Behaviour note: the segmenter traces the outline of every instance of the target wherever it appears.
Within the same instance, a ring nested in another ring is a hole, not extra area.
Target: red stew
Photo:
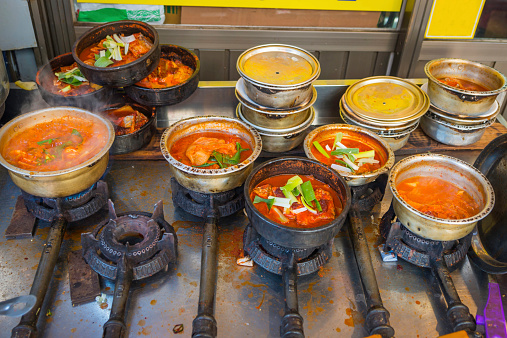
[[[273,205],[269,210],[267,203],[255,203],[254,205],[260,213],[271,220],[280,224],[291,227],[300,228],[312,228],[321,226],[330,222],[336,218],[343,211],[343,205],[337,193],[327,185],[310,175],[299,175],[304,182],[310,181],[314,191],[316,199],[318,200],[322,210],[321,212],[313,213],[307,209],[303,211],[304,207],[301,200],[301,195],[297,196],[298,203],[292,203],[289,209]],[[256,196],[266,199],[270,196],[281,197],[286,197],[280,188],[285,186],[288,180],[295,175],[285,174],[271,177],[260,182],[253,190],[250,194],[250,198],[253,202]]]
[[[77,81],[78,85],[70,84],[60,80],[56,74],[65,73],[75,70],[78,71],[77,63],[75,61],[72,65],[68,66],[63,66],[54,70],[53,73],[55,73],[53,81],[53,85],[48,88],[52,93],[67,96],[76,96],[90,93],[102,88],[101,86],[87,81]],[[82,76],[82,75],[79,71],[79,75]]]
[[[374,159],[380,163],[365,163],[360,166],[358,170],[354,171],[354,174],[361,174],[371,172],[380,168],[384,164],[381,159],[377,152],[375,152]],[[362,143],[357,141],[343,138],[341,142],[343,145],[349,148],[358,148],[359,152],[363,152],[372,150],[372,148]],[[323,154],[316,149],[315,145],[312,145],[311,150],[316,159],[322,163],[329,165],[336,163],[337,157],[330,155],[330,158],[325,157]],[[332,150],[334,139],[329,139],[318,142],[325,148],[326,144]]]
[[[18,133],[11,138],[1,152],[7,162],[21,169],[37,171],[55,171],[73,167],[82,163],[96,155],[106,144],[108,135],[107,128],[101,124],[96,124],[90,120],[67,116],[33,126]]]
[[[187,165],[197,167],[204,169],[218,169],[235,165],[240,163],[247,159],[253,152],[252,147],[243,139],[235,135],[224,132],[216,131],[208,131],[195,133],[185,136],[175,142],[170,150],[170,154],[177,160]]]
[[[124,106],[116,109],[108,110],[102,113],[115,125],[115,135],[119,136],[136,132],[138,130],[148,122],[148,118],[144,114],[134,109],[129,105]]]
[[[438,78],[438,80],[445,84],[455,88],[464,90],[473,91],[489,91],[489,89],[484,86],[483,86],[471,81],[462,79],[455,77],[444,77],[442,78]]]
[[[191,77],[194,71],[193,69],[188,66],[184,65],[181,61],[177,59],[171,60],[165,58],[161,58],[158,67],[147,77],[136,84],[136,85],[147,88],[164,88],[168,87],[175,86],[185,81]]]
[[[479,213],[481,209],[478,203],[472,197],[469,193],[455,185],[439,178],[423,176],[415,176],[401,181],[396,187],[402,199],[420,212],[439,218],[448,219],[463,219],[471,217]]]
[[[106,52],[106,57],[112,62],[105,67],[117,67],[134,61],[150,51],[153,45],[151,41],[141,33],[136,33],[132,35],[136,39],[128,44],[128,50],[125,54],[125,47],[118,46],[121,56],[121,60],[118,60],[114,57],[109,57],[110,48],[107,48],[108,44],[105,40],[111,40],[111,37],[102,39],[101,41],[86,48],[82,51],[79,57],[83,62],[91,66],[104,67],[96,65],[96,62],[100,56],[101,51]],[[123,34],[120,34],[120,38],[125,38]]]

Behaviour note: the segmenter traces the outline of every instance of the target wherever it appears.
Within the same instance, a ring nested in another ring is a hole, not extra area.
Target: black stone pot
[[[72,54],[82,73],[89,81],[100,85],[116,87],[123,87],[132,85],[137,82],[146,77],[157,67],[160,56],[160,49],[158,33],[153,27],[143,22],[137,21],[124,20],[108,23],[94,28],[88,31],[75,42],[73,47]],[[96,67],[85,64],[79,57],[83,50],[92,45],[97,43],[108,35],[119,34],[129,35],[140,32],[154,43],[151,50],[136,60],[127,64],[115,67]]]
[[[245,208],[248,217],[252,225],[259,234],[266,239],[279,245],[288,248],[294,248],[305,249],[318,247],[326,243],[336,235],[343,225],[351,205],[351,196],[350,189],[343,178],[335,171],[324,165],[319,162],[305,158],[292,156],[277,158],[266,162],[256,168],[248,177],[245,183],[244,193],[245,195]],[[270,220],[261,214],[255,207],[250,198],[250,194],[257,184],[266,178],[282,174],[286,174],[313,175],[316,179],[329,185],[338,195],[344,207],[340,215],[330,222],[319,227],[313,228],[298,228],[288,227]]]
[[[112,98],[111,103],[103,107],[99,110],[103,116],[107,118],[105,113],[106,111],[116,109],[128,104],[148,118],[148,122],[139,129],[133,133],[123,135],[115,136],[115,139],[110,149],[110,154],[126,154],[137,150],[149,144],[156,130],[156,113],[154,107],[147,107],[134,102],[127,97],[119,95]]]
[[[165,88],[155,89],[147,88],[135,85],[124,88],[127,95],[137,102],[145,105],[154,106],[172,105],[183,101],[189,97],[198,87],[199,80],[200,62],[197,56],[191,51],[182,47],[174,45],[161,45],[161,57],[170,60],[179,60],[185,65],[193,69],[194,72],[190,78],[178,85]]]
[[[99,105],[104,104],[113,91],[113,89],[107,87],[103,87],[90,93],[70,96],[71,95],[58,94],[51,91],[51,87],[53,87],[55,76],[54,74],[56,70],[63,66],[68,66],[75,62],[71,52],[57,56],[49,61],[49,62],[39,69],[36,76],[36,81],[42,98],[51,106],[74,106],[90,110],[94,110]]]

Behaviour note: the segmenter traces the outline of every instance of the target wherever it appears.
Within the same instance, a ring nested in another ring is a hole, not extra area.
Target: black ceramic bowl
[[[126,154],[137,150],[149,144],[156,130],[156,126],[155,119],[156,119],[155,108],[141,105],[133,101],[126,97],[119,95],[111,99],[111,103],[102,107],[102,108],[97,111],[107,119],[106,111],[116,109],[126,105],[129,105],[136,110],[143,114],[148,118],[148,122],[139,129],[133,133],[122,135],[116,135],[113,143],[110,149],[110,154]]]
[[[146,105],[154,106],[171,105],[181,102],[188,98],[198,87],[199,79],[200,62],[197,56],[191,51],[182,47],[174,45],[161,45],[161,57],[170,60],[179,60],[185,65],[193,69],[194,72],[190,78],[178,85],[165,88],[155,89],[147,88],[135,85],[124,88],[127,95],[137,102]]]
[[[89,81],[100,85],[116,87],[123,87],[132,85],[149,75],[157,66],[160,58],[160,50],[158,34],[156,30],[151,26],[145,23],[138,21],[125,20],[108,23],[94,28],[88,31],[76,41],[73,47],[72,54],[82,73]],[[97,43],[108,35],[119,34],[131,35],[140,32],[154,43],[151,50],[136,60],[127,64],[119,66],[102,68],[88,65],[83,62],[79,57],[83,50],[92,45]]]
[[[351,196],[350,189],[344,179],[335,171],[317,161],[306,158],[298,157],[282,157],[268,161],[257,167],[254,170],[248,177],[245,183],[244,191],[245,199],[245,208],[248,217],[252,225],[259,234],[267,240],[284,247],[291,248],[306,249],[318,247],[326,243],[336,235],[343,225],[351,205]],[[266,178],[282,174],[287,174],[312,175],[318,180],[330,186],[338,195],[343,205],[343,210],[335,219],[330,222],[319,227],[311,228],[300,228],[288,227],[268,219],[257,210],[250,198],[250,194],[257,184]]]
[[[54,72],[62,66],[68,66],[75,62],[71,52],[57,56],[49,61],[49,62],[39,69],[36,76],[36,82],[42,97],[50,106],[73,106],[91,110],[97,107],[97,103],[105,102],[112,92],[112,88],[103,87],[95,91],[86,94],[78,95],[65,95],[56,93],[51,90],[52,89],[55,77]]]

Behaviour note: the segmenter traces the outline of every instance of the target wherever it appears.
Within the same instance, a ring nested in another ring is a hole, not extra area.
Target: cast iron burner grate
[[[456,267],[458,263],[464,259],[471,243],[472,233],[458,240],[450,241],[440,241],[425,239],[413,233],[399,222],[393,222],[395,217],[392,203],[389,209],[383,216],[380,225],[380,230],[381,234],[386,240],[386,250],[391,249],[400,257],[410,263],[421,267],[430,268],[432,273],[438,282],[440,288],[446,301],[448,308],[446,314],[449,322],[455,332],[463,330],[467,331],[470,336],[474,336],[482,337],[480,333],[475,332],[476,328],[476,323],[467,306],[462,303],[450,275],[449,269]]]
[[[386,247],[391,249],[401,258],[410,263],[422,267],[431,268],[431,260],[439,259],[443,258],[447,267],[451,269],[464,259],[471,244],[472,237],[472,233],[458,240],[450,241],[439,241],[422,238],[409,230],[399,222],[393,222],[395,216],[392,204],[390,208],[383,216],[380,223],[380,230],[382,235],[386,240]]]
[[[266,270],[277,275],[282,275],[284,262],[293,254],[296,259],[297,271],[298,276],[308,275],[317,271],[329,260],[332,255],[332,251],[334,239],[322,246],[316,248],[306,249],[293,249],[280,246],[267,240],[258,234],[256,230],[249,224],[246,228],[243,237],[244,250],[251,258],[254,262]]]
[[[173,203],[192,215],[203,218],[215,216],[219,218],[229,216],[244,208],[243,186],[228,191],[217,193],[208,194],[196,192],[188,189],[179,184],[174,177],[171,178],[172,196]]]
[[[153,214],[135,211],[117,215],[114,208],[114,204],[109,200],[109,219],[98,225],[92,233],[82,234],[83,256],[92,269],[103,277],[116,281],[113,301],[110,318],[104,326],[104,337],[122,337],[125,333],[126,327],[124,322],[127,299],[132,281],[146,278],[158,272],[167,268],[168,264],[176,260],[177,256],[177,239],[173,228],[164,218],[162,200],[155,205]]]
[[[99,181],[91,187],[79,193],[70,196],[58,198],[46,198],[34,196],[23,191],[22,194],[27,210],[37,218],[50,222],[56,218],[61,216],[69,222],[72,222],[84,219],[92,215],[101,209],[106,204],[108,196],[108,191],[107,184],[103,181]]]

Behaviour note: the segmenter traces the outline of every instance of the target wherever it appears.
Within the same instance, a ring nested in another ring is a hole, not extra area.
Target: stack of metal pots
[[[494,69],[475,62],[459,59],[439,59],[428,62],[425,66],[425,72],[428,78],[428,84],[422,85],[422,89],[427,92],[431,102],[428,112],[421,119],[421,128],[430,137],[442,143],[455,146],[462,146],[475,143],[481,138],[487,128],[494,123],[500,111],[500,104],[495,100],[499,94],[507,89],[506,79],[501,73]],[[487,91],[471,91],[450,86],[439,80],[446,77],[470,81],[488,89]]]
[[[407,142],[411,132],[417,128],[420,119],[427,111],[430,103],[427,95],[416,85],[401,78],[386,76],[378,76],[363,79],[350,86],[340,100],[340,114],[345,123],[362,127],[374,132],[385,140],[394,151],[403,147]]]
[[[320,74],[320,65],[317,59],[310,53],[300,48],[287,45],[272,44],[257,46],[249,49],[240,55],[237,61],[237,69],[241,77],[238,81],[236,87],[236,96],[240,102],[237,107],[236,117],[258,131],[262,139],[263,150],[276,153],[289,151],[301,144],[315,118],[315,112],[313,106],[317,98],[317,92],[312,84]]]

